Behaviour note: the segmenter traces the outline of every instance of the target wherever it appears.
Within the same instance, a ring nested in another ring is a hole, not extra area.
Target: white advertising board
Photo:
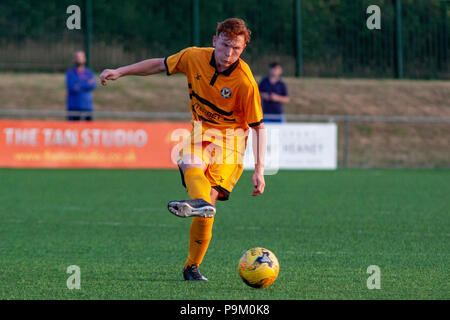
[[[265,174],[274,174],[280,169],[337,169],[337,125],[334,123],[266,123],[265,126],[267,134],[267,145],[265,163]],[[252,148],[253,133],[249,133],[244,164],[245,169],[254,169],[254,160]]]

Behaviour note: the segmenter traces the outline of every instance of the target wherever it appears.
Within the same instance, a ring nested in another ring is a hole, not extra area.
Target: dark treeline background
[[[396,63],[395,52],[395,0],[301,0],[303,70],[305,76],[348,77],[394,77]],[[193,44],[192,0],[92,0],[92,29],[91,66],[96,70],[131,63],[144,58],[168,55]],[[67,30],[66,25],[67,15],[66,10],[69,5],[77,4],[84,15],[85,1],[81,0],[1,0],[0,5],[0,70],[45,71],[62,71],[70,65],[73,50],[85,48],[85,17],[82,16],[82,30]],[[264,72],[268,63],[273,60],[281,62],[285,67],[286,74],[293,75],[295,70],[295,37],[294,0],[227,0],[217,1],[199,0],[199,22],[200,46],[210,46],[217,23],[228,17],[239,17],[245,19],[253,32],[252,41],[244,56],[257,74]],[[401,0],[404,76],[410,78],[432,78],[449,79],[449,1],[435,0]],[[366,26],[366,8],[373,3],[381,7],[381,30],[369,30]]]

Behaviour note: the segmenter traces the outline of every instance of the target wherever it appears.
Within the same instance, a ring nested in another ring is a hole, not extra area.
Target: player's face
[[[239,58],[246,46],[244,36],[240,35],[232,39],[231,39],[223,34],[218,35],[220,36],[214,36],[213,41],[213,45],[215,48],[215,53],[216,65],[220,68],[226,69],[239,59]]]

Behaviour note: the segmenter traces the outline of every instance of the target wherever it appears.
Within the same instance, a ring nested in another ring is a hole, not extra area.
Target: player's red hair
[[[222,33],[231,39],[233,39],[240,35],[244,35],[245,42],[246,44],[250,42],[251,31],[248,29],[244,20],[237,18],[229,18],[217,24],[216,35],[218,36]]]

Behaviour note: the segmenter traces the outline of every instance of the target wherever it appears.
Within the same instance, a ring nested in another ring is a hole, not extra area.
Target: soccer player
[[[278,62],[274,62],[269,65],[269,76],[262,79],[259,85],[259,89],[261,93],[263,104],[264,122],[284,122],[283,109],[282,103],[288,103],[289,99],[286,85],[281,78],[282,73],[283,71],[281,66]]]
[[[212,228],[216,211],[215,204],[217,200],[227,201],[243,170],[243,158],[250,126],[253,130],[253,152],[255,160],[255,170],[252,177],[253,187],[252,196],[262,195],[265,187],[264,172],[264,160],[266,141],[261,104],[258,86],[249,67],[240,57],[250,40],[250,32],[242,19],[230,18],[218,24],[213,40],[213,47],[204,48],[190,47],[168,57],[151,59],[113,70],[105,69],[100,76],[102,84],[106,85],[108,80],[114,80],[127,75],[148,75],[165,72],[169,75],[180,73],[186,74],[190,99],[193,127],[191,137],[179,155],[178,164],[183,184],[187,190],[190,200],[171,201],[168,205],[169,211],[180,217],[194,217],[191,224],[188,256],[183,271],[184,280],[204,281],[208,280],[198,271],[212,236]]]

